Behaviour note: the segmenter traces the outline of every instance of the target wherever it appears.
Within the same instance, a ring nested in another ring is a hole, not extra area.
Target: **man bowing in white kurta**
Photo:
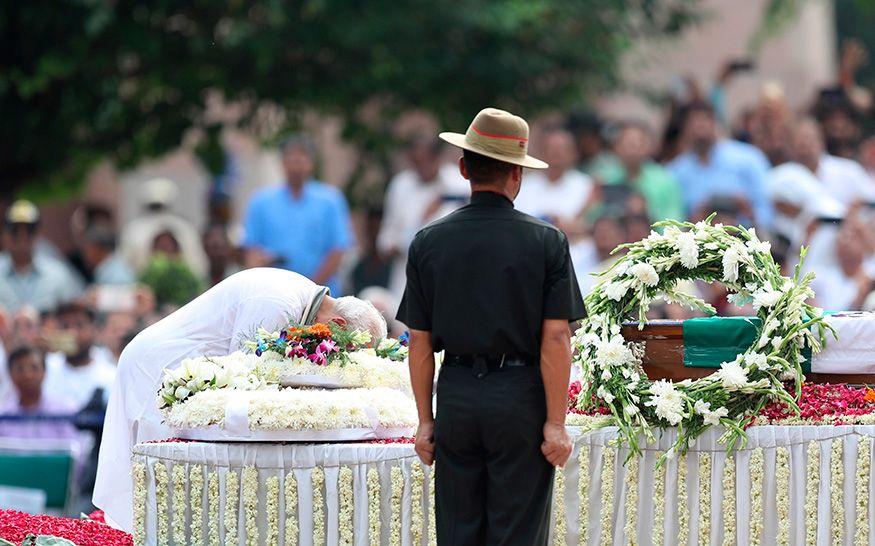
[[[291,320],[306,323],[335,321],[347,323],[351,328],[370,332],[375,340],[386,336],[386,322],[372,304],[351,297],[331,298],[326,287],[319,286],[301,275],[281,269],[255,268],[232,275],[174,313],[144,330],[132,340],[120,356],[116,381],[109,401],[102,440],[93,503],[105,511],[107,521],[128,532],[132,530],[132,504],[131,449],[136,443],[169,438],[173,430],[162,424],[162,416],[155,401],[164,368],[174,368],[184,359],[201,355],[226,355],[238,350],[241,337],[260,326],[270,330],[277,330]]]

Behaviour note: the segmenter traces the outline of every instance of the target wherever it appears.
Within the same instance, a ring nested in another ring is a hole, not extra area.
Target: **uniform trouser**
[[[440,546],[495,546],[514,545],[527,546],[547,544],[554,470],[540,451],[546,414],[544,387],[538,366],[505,368],[478,379],[470,368],[443,367],[438,380],[435,430],[436,500],[436,523],[437,541]]]

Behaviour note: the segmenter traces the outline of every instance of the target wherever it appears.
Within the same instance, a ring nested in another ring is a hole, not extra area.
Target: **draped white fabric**
[[[160,508],[156,502],[155,463],[166,463],[169,475],[174,465],[204,465],[204,476],[214,471],[220,476],[220,506],[225,510],[225,477],[230,469],[239,473],[249,465],[258,469],[259,487],[258,522],[260,543],[264,543],[270,506],[265,497],[265,480],[276,475],[282,484],[290,472],[297,479],[300,545],[313,544],[313,510],[312,469],[321,466],[325,474],[324,507],[326,544],[338,544],[340,520],[338,477],[341,466],[353,470],[355,545],[370,544],[367,472],[373,467],[380,475],[381,544],[413,545],[414,531],[423,537],[417,546],[429,544],[428,522],[431,502],[427,494],[431,474],[425,470],[420,505],[413,506],[414,465],[419,466],[411,445],[343,444],[259,444],[190,442],[141,444],[134,449],[134,463],[146,463],[147,479],[145,530],[148,544],[156,544],[158,510],[173,512],[169,501]],[[625,537],[626,509],[626,468],[621,465],[628,451],[613,444],[618,434],[612,427],[575,436],[575,449],[564,471],[564,509],[553,512],[564,519],[565,539],[551,537],[551,544],[579,544],[581,503],[587,505],[588,544],[600,544],[604,530],[616,546],[628,543],[651,545],[655,525],[663,525],[663,544],[676,544],[679,530],[678,497],[678,461],[686,461],[688,544],[723,544],[725,524],[723,520],[723,468],[728,454],[718,440],[721,430],[706,431],[684,458],[669,458],[665,466],[663,522],[654,522],[654,481],[656,460],[672,445],[676,431],[667,429],[653,445],[647,446],[638,468],[635,537]],[[761,545],[777,544],[778,527],[778,498],[789,498],[789,544],[805,544],[805,501],[807,452],[810,442],[816,442],[820,453],[819,492],[817,500],[817,545],[832,544],[831,467],[832,440],[841,439],[843,475],[839,495],[844,507],[844,526],[839,543],[851,545],[861,530],[856,525],[858,442],[872,442],[875,426],[767,426],[749,428],[749,444],[733,453],[735,468],[735,525],[738,545],[750,545],[751,485],[750,459],[755,452],[763,457]],[[403,476],[400,507],[401,533],[399,542],[390,541],[389,529],[393,514],[391,468],[400,468]],[[868,515],[865,519],[870,545],[875,546],[875,503],[870,449],[865,502]],[[776,448],[789,448],[789,493],[777,495]],[[710,479],[710,528],[699,529],[700,487],[701,479]],[[579,456],[582,448],[589,450],[588,498],[578,498],[580,473]],[[603,496],[602,485],[605,457],[618,457],[612,493]],[[281,484],[277,510],[280,518],[279,544],[285,543],[284,528],[285,507]],[[711,476],[699,476],[699,459],[702,453],[711,454]],[[602,499],[606,497],[613,500],[607,521],[613,528],[602,530]],[[238,507],[239,544],[245,544],[244,508]],[[415,531],[411,527],[413,510],[422,516],[422,528]],[[208,527],[206,491],[202,498],[204,509],[204,529]],[[206,542],[204,537],[187,537],[193,543]],[[169,483],[167,497],[172,499],[173,483]],[[184,528],[192,527],[188,518]]]

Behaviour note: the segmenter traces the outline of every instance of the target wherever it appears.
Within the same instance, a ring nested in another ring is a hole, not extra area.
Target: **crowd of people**
[[[80,485],[85,499],[90,487],[89,458],[99,440],[99,427],[81,415],[100,416],[112,387],[119,354],[134,335],[214,284],[244,268],[268,266],[294,270],[329,288],[334,295],[352,294],[372,301],[385,315],[393,335],[406,329],[393,319],[404,287],[407,249],[418,229],[466,204],[471,190],[435,136],[412,137],[405,150],[406,165],[388,181],[383,206],[361,211],[355,225],[343,191],[316,179],[317,151],[303,135],[289,139],[280,147],[284,180],[253,194],[243,215],[243,238],[232,244],[227,223],[211,221],[201,232],[173,210],[178,188],[171,180],[157,179],[142,184],[141,214],[119,229],[113,210],[97,205],[82,205],[70,225],[76,248],[65,256],[40,233],[40,209],[28,201],[16,201],[4,211],[0,258],[0,436],[69,439],[84,446]],[[726,120],[724,94],[737,63],[723,71],[709,94],[690,84],[685,96],[671,99],[661,131],[639,119],[601,119],[593,114],[576,113],[538,130],[531,150],[551,165],[544,171],[526,171],[515,207],[562,229],[567,234],[581,292],[586,295],[617,256],[611,252],[619,245],[648,236],[652,223],[666,219],[698,221],[716,212],[716,221],[754,227],[761,238],[769,240],[776,260],[789,272],[796,266],[802,246],[810,247],[803,269],[815,272],[816,304],[829,310],[875,310],[875,129],[872,97],[852,81],[862,54],[852,47],[845,50],[838,85],[817,92],[808,106],[790,109],[778,84],[766,84],[759,99],[736,120]],[[710,302],[722,315],[751,313],[728,304],[722,286],[690,283],[684,288]],[[691,311],[665,305],[652,307],[653,317],[685,319]]]

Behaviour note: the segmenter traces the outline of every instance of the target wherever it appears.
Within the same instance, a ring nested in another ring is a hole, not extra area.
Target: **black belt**
[[[465,354],[445,354],[443,365],[451,367],[478,368],[490,371],[497,371],[503,368],[534,366],[537,364],[526,358],[511,354],[491,355]]]

